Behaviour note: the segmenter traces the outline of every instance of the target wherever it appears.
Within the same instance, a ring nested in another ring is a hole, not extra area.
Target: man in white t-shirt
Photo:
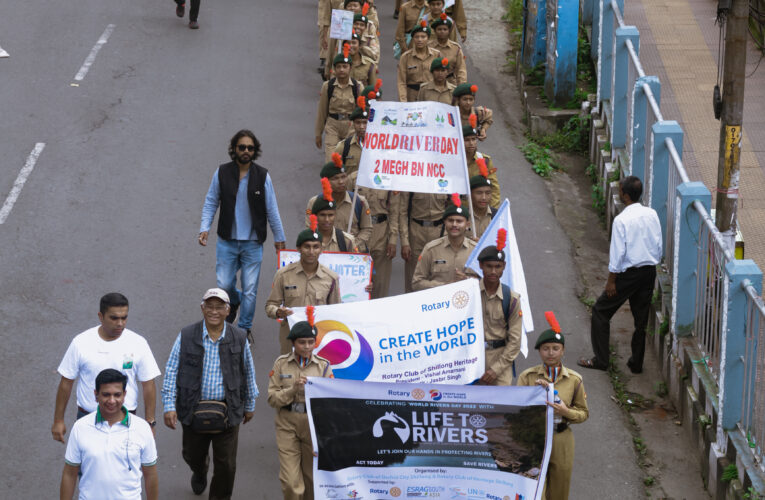
[[[72,341],[58,368],[61,379],[58,387],[52,431],[54,439],[63,443],[66,430],[64,415],[74,382],[78,379],[77,390],[78,419],[97,410],[97,403],[93,396],[96,376],[103,370],[109,368],[116,369],[127,376],[127,392],[125,398],[125,407],[134,414],[138,403],[138,381],[142,385],[146,420],[153,429],[155,425],[156,389],[154,379],[161,374],[147,341],[143,337],[125,328],[128,314],[128,300],[124,295],[117,293],[109,293],[101,298],[98,316],[101,324],[77,335]]]
[[[94,393],[98,408],[75,423],[68,441],[60,488],[60,499],[73,499],[78,473],[82,473],[79,488],[79,500],[142,500],[141,479],[145,478],[147,500],[158,500],[157,451],[152,429],[145,420],[130,413],[123,404],[129,391],[126,387],[128,379],[124,374],[114,369],[105,369],[96,376]]]

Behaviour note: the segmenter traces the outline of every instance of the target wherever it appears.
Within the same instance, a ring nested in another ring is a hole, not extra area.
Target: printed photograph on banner
[[[315,353],[331,362],[335,378],[342,379],[394,382],[419,382],[453,384],[471,384],[485,372],[485,353],[483,339],[483,316],[477,279],[472,279],[417,292],[367,301],[353,302],[315,307],[314,315],[318,332]],[[293,308],[294,313],[287,318],[291,326],[305,318],[305,308]]]
[[[552,426],[546,391],[543,387],[505,387],[469,386],[461,387],[423,384],[365,384],[349,381],[328,384],[312,378],[306,388],[314,446],[318,453],[314,475],[317,492],[328,489],[328,485],[354,480],[357,486],[376,487],[376,479],[384,477],[404,492],[443,493],[482,490],[480,498],[502,498],[510,492],[531,499],[541,492],[551,440]],[[396,496],[379,492],[373,498],[387,498]],[[428,480],[428,472],[433,472],[432,480]]]
[[[371,256],[367,254],[336,252],[322,252],[319,258],[319,262],[338,274],[340,278],[340,289],[342,303],[370,300],[370,294],[364,289],[372,282],[373,270],[373,262]],[[278,268],[300,261],[300,253],[296,250],[279,250]]]

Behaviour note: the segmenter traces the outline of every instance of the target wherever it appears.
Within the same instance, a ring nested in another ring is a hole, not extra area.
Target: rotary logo
[[[411,395],[414,399],[421,400],[425,397],[425,393],[422,389],[416,388],[411,391]]]
[[[460,309],[464,308],[468,305],[469,301],[469,294],[464,291],[458,291],[453,295],[452,300],[454,307]]]
[[[395,498],[399,497],[403,491],[398,487],[395,486],[391,488],[389,492],[390,496],[394,497]]]
[[[469,421],[471,425],[475,428],[482,428],[486,425],[487,421],[485,417],[479,414],[475,414],[470,416]]]

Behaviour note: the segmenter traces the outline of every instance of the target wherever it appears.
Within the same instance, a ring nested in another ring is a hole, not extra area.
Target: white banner
[[[353,22],[354,12],[341,9],[332,9],[330,31],[329,37],[334,39],[349,40],[351,39],[353,30]]]
[[[551,392],[542,387],[458,386],[418,384],[386,384],[310,377],[305,389],[312,442],[317,456],[313,461],[315,497],[325,499],[352,498],[378,500],[417,498],[523,500],[541,500],[552,443],[553,424],[551,408],[546,405]]]
[[[373,262],[369,254],[333,252],[322,252],[319,258],[319,262],[339,275],[341,299],[343,303],[370,300],[370,294],[364,289],[372,282]],[[300,260],[300,255],[297,250],[279,250],[278,266],[279,268]]]
[[[469,194],[469,185],[460,117],[458,108],[438,102],[393,102],[372,100],[359,167],[357,185],[378,189],[411,192]]]
[[[316,353],[330,361],[336,378],[373,381],[398,382],[418,382],[453,384],[469,384],[482,376],[485,370],[482,307],[477,279],[469,279],[413,293],[368,301],[315,307],[315,319],[318,332]],[[292,308],[294,314],[288,316],[290,326],[305,319],[305,308]]]
[[[481,250],[488,246],[496,245],[498,229],[503,228],[507,230],[507,245],[505,250],[506,260],[506,267],[501,279],[502,283],[508,286],[514,291],[520,294],[523,325],[523,332],[521,344],[521,351],[524,357],[528,357],[528,344],[527,333],[534,330],[533,322],[523,267],[514,231],[510,209],[510,201],[506,198],[477,244],[466,263],[466,267],[472,269],[482,276],[477,258]]]

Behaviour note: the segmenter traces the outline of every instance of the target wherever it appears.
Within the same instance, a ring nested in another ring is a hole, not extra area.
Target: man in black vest
[[[183,429],[182,456],[193,472],[191,480],[192,491],[198,495],[206,490],[210,443],[212,444],[214,469],[209,494],[209,499],[231,499],[235,475],[239,425],[252,419],[258,392],[253,361],[246,332],[224,321],[229,311],[229,296],[221,288],[212,288],[204,294],[201,308],[204,320],[183,328],[176,339],[167,362],[162,392],[165,425],[174,430],[180,420]]]
[[[233,161],[220,166],[214,174],[204,202],[198,240],[200,245],[207,246],[209,229],[219,205],[220,213],[217,231],[218,237],[216,248],[216,270],[217,286],[225,290],[231,298],[230,312],[227,320],[233,324],[240,306],[238,326],[250,333],[256,305],[256,298],[264,244],[267,237],[266,224],[270,225],[275,241],[276,251],[285,248],[285,237],[279,213],[275,192],[268,171],[254,162],[261,152],[260,144],[250,130],[239,130],[230,141],[229,154]],[[241,269],[241,292],[236,288],[236,272]]]

